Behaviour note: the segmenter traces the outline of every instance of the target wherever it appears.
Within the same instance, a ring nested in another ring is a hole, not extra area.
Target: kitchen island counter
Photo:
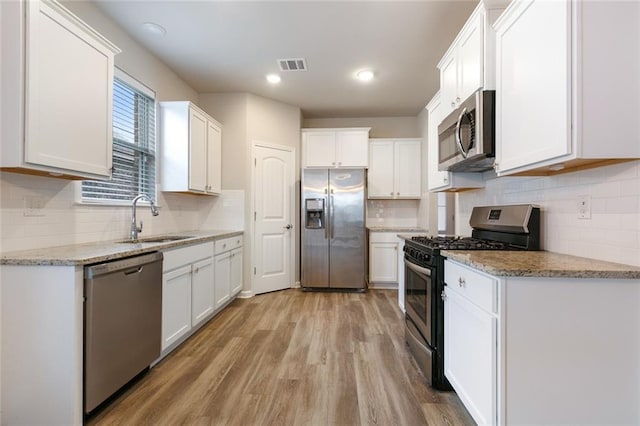
[[[202,231],[186,231],[141,238],[139,242],[134,243],[124,240],[78,244],[43,248],[3,253],[0,258],[0,265],[67,266],[79,266],[115,260],[126,257],[200,243],[243,234],[243,231],[233,230],[210,230]],[[162,242],[152,242],[144,240],[173,236],[189,236],[187,238]]]
[[[570,278],[633,279],[640,279],[640,267],[575,256],[545,251],[498,251],[476,250],[442,250],[443,256],[486,273],[496,276],[515,277],[547,277]]]

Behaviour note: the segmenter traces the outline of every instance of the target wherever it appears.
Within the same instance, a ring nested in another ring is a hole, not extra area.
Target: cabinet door
[[[367,131],[345,131],[336,131],[336,166],[341,167],[368,167],[368,146],[369,140]]]
[[[445,375],[471,415],[478,424],[496,424],[497,420],[497,318],[456,293],[445,288],[446,297],[445,302]]]
[[[221,174],[222,170],[221,155],[222,155],[221,148],[221,129],[214,123],[208,120],[207,125],[207,192],[215,194],[221,194]]]
[[[187,265],[170,272],[163,274],[162,320],[162,350],[164,350],[179,339],[189,331],[191,327],[191,265]]]
[[[368,187],[368,198],[392,198],[394,194],[394,142],[390,141],[371,141],[369,144],[370,153],[369,170],[367,175]]]
[[[456,52],[454,49],[447,58],[444,59],[440,72],[440,88],[441,100],[443,104],[443,117],[457,107],[457,101],[458,95],[457,91],[458,83],[458,73]]]
[[[231,280],[231,252],[230,251],[215,256],[215,289],[214,293],[215,299],[215,309],[217,309],[229,300],[230,296]]]
[[[231,291],[231,296],[235,296],[237,294],[242,290],[243,286],[243,253],[242,248],[236,248],[231,253],[230,273]]]
[[[189,190],[196,191],[205,192],[207,183],[207,135],[208,129],[206,116],[195,110],[191,109],[189,111]]]
[[[336,166],[335,151],[335,131],[317,131],[312,132],[303,132],[303,167],[332,167]]]
[[[395,193],[396,197],[405,198],[420,198],[421,194],[421,140],[413,141],[396,141],[394,147],[394,181]]]
[[[438,132],[437,128],[443,115],[442,113],[443,109],[441,102],[441,95],[437,94],[429,104],[428,115],[428,135],[427,139],[428,151],[428,186],[431,191],[444,187],[448,184],[449,172],[445,171],[438,171],[438,164],[439,160],[438,153]]]
[[[192,326],[195,326],[203,320],[214,311],[214,269],[213,256],[192,264],[192,303],[191,316]]]
[[[53,167],[70,171],[105,177],[111,177],[112,157],[112,121],[113,53],[91,36],[68,16],[44,2],[27,2],[28,11],[27,18],[28,35],[27,40],[25,115],[25,162],[34,164]]]
[[[369,261],[370,269],[370,276],[369,278],[371,282],[393,282],[397,283],[398,279],[398,243],[370,243],[370,257]]]
[[[484,48],[483,44],[484,36],[484,14],[480,13],[476,17],[474,21],[469,23],[469,25],[461,35],[457,49],[458,63],[458,97],[462,102],[477,90],[483,86],[484,76],[483,77]]]
[[[500,173],[571,153],[571,67],[570,6],[572,2],[535,0],[522,2],[496,27],[497,52],[496,86],[496,170]]]

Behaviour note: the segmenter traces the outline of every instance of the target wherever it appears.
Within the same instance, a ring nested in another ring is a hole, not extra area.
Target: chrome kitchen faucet
[[[133,242],[137,241],[138,237],[138,233],[142,232],[143,226],[142,220],[139,227],[137,226],[136,211],[137,202],[141,199],[146,199],[149,201],[152,215],[158,217],[159,213],[152,199],[148,195],[143,193],[135,197],[132,201],[132,214],[130,235]]]

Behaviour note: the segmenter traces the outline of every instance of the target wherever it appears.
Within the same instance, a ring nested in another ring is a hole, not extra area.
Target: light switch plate
[[[578,216],[579,219],[591,219],[591,195],[580,195],[577,200]]]

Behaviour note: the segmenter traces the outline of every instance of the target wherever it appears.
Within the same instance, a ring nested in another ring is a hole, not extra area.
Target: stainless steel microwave
[[[474,172],[481,172],[492,168],[494,163],[495,149],[495,90],[478,90],[445,118],[438,127],[438,140],[439,170],[443,171]]]

